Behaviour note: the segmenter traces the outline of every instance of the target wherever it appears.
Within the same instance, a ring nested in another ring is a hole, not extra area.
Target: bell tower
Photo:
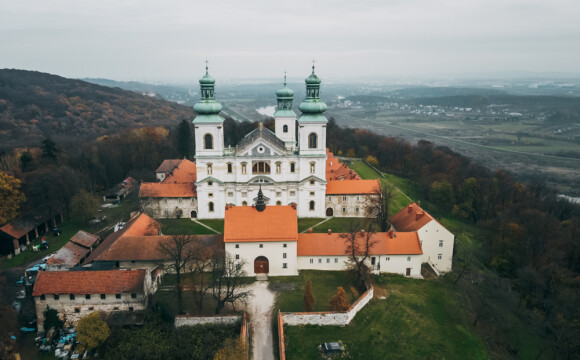
[[[321,80],[315,75],[315,67],[313,63],[312,69],[312,73],[309,77],[305,79],[306,87],[306,99],[298,106],[302,113],[297,120],[299,128],[298,133],[299,138],[298,140],[299,150],[301,155],[326,155],[326,125],[328,121],[322,113],[327,110],[327,105],[320,100],[319,96]]]
[[[274,114],[275,122],[275,133],[278,138],[284,141],[287,149],[295,147],[296,143],[296,114],[292,108],[294,91],[287,87],[286,74],[284,76],[284,87],[276,91],[277,101],[277,109]]]
[[[220,111],[222,110],[222,106],[219,102],[215,101],[214,92],[215,81],[208,73],[207,60],[206,63],[206,74],[199,80],[201,91],[201,99],[194,105],[194,109],[197,115],[193,122],[195,129],[196,153],[196,159],[206,156],[222,156],[224,145],[223,126],[224,118],[219,115]]]

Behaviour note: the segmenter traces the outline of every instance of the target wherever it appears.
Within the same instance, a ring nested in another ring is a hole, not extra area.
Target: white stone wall
[[[284,324],[292,326],[297,325],[318,325],[341,326],[347,326],[356,315],[374,296],[374,289],[372,288],[363,294],[351,307],[347,312],[333,312],[289,313],[282,313],[281,312]]]
[[[213,124],[195,124],[195,129],[196,157],[201,156],[221,156],[223,153],[224,146],[223,125]],[[211,134],[213,138],[213,149],[205,149],[204,136],[207,134]]]
[[[298,143],[300,154],[305,155],[325,155],[326,151],[326,124],[318,123],[299,123],[298,134]],[[317,134],[317,147],[313,149],[309,149],[308,136],[312,133]]]
[[[410,277],[421,277],[421,265],[422,255],[372,255],[366,261],[367,265],[376,273],[390,273],[399,274],[407,276],[407,269],[410,269]],[[344,271],[349,263],[349,257],[345,255],[339,256],[298,256],[298,270]],[[374,257],[375,265],[371,265]]]
[[[267,257],[269,264],[269,271],[268,276],[291,276],[298,275],[297,258],[297,241],[291,241],[285,242],[266,241],[262,242],[253,242],[225,243],[225,249],[235,260],[237,254],[240,261],[245,261],[244,269],[248,276],[255,276],[254,269],[254,262],[257,257],[262,256]],[[285,269],[283,264],[287,264]],[[286,258],[283,257],[286,253]]]
[[[295,137],[296,131],[296,117],[275,117],[275,133],[277,137],[286,143],[295,143],[296,141]],[[284,124],[288,126],[288,131],[283,133],[283,128]]]
[[[175,327],[186,326],[192,326],[208,324],[235,324],[241,322],[242,316],[238,315],[222,316],[207,317],[189,316],[179,315],[175,317],[174,324]]]
[[[327,193],[325,200],[325,215],[326,213],[326,209],[331,208],[333,209],[333,216],[338,217],[367,217],[367,206],[378,197],[378,195],[360,194],[350,194],[328,195]]]
[[[433,265],[439,272],[444,273],[452,270],[452,263],[454,243],[454,235],[436,221],[432,220],[424,226],[418,231],[419,240],[421,241],[423,252],[422,262],[427,262]],[[442,246],[440,246],[440,241],[442,241]],[[441,255],[441,259],[439,259],[439,255]]]
[[[55,300],[53,294],[47,294],[45,300],[41,300],[39,296],[35,296],[35,304],[39,331],[43,331],[44,313],[47,308],[47,306],[58,311],[60,317],[67,325],[74,326],[79,319],[86,315],[95,311],[111,312],[118,311],[130,311],[131,306],[135,312],[136,311],[145,309],[147,301],[147,296],[143,294],[137,294],[136,298],[132,298],[130,293],[122,293],[120,299],[117,299],[115,294],[106,294],[106,299],[101,299],[101,294],[91,294],[91,299],[86,299],[84,294],[75,294],[75,299],[71,300],[68,294],[59,295],[59,299]]]
[[[198,212],[198,202],[196,197],[184,197],[182,198],[141,198],[140,201],[144,212],[154,218],[176,218],[176,209],[181,210],[182,213],[181,218],[187,218],[191,217],[191,211],[195,211]]]

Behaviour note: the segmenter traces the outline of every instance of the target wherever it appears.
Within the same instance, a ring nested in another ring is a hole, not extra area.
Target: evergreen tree
[[[42,149],[42,153],[41,157],[44,159],[54,162],[56,162],[59,151],[56,146],[56,143],[49,137],[47,137],[42,143],[41,147]]]
[[[334,312],[335,311],[346,311],[349,309],[350,305],[347,300],[345,290],[341,287],[337,287],[337,293],[331,298],[329,302]]]
[[[177,137],[177,150],[180,156],[187,157],[191,155],[193,148],[193,137],[190,122],[186,120],[182,120],[178,125],[176,137]]]

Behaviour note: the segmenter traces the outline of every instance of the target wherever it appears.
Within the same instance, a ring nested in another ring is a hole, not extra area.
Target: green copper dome
[[[314,65],[312,68],[312,74],[305,80],[306,86],[306,98],[299,106],[299,110],[303,113],[298,119],[298,123],[305,123],[312,122],[321,123],[326,123],[327,119],[321,114],[327,110],[327,106],[319,97],[320,86],[321,80],[316,75],[314,71]]]
[[[222,109],[222,105],[219,102],[215,101],[214,94],[214,87],[215,81],[208,73],[208,68],[206,62],[206,74],[199,80],[201,91],[201,99],[194,105],[194,109],[197,115],[193,122],[196,124],[206,123],[210,124],[219,123],[223,123],[224,119],[219,114]]]
[[[286,85],[284,85],[284,87],[276,91],[276,96],[279,98],[289,98],[287,97],[293,98],[294,94],[294,92],[293,90],[286,87]]]

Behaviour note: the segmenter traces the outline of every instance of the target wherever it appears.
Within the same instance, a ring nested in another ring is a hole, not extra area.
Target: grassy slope
[[[158,219],[162,226],[162,233],[165,235],[194,234],[216,234],[212,231],[203,226],[192,221],[188,218],[183,218],[181,219]],[[221,220],[221,228],[216,228],[212,226],[217,224],[209,224],[207,220],[203,220],[205,224],[219,231],[221,230],[223,233],[223,220]]]
[[[486,359],[485,345],[469,331],[462,312],[457,310],[460,306],[460,295],[453,291],[448,283],[436,281],[423,281],[410,279],[399,276],[382,276],[375,280],[375,286],[382,294],[386,289],[388,296],[386,300],[374,299],[356,316],[349,326],[341,327],[299,326],[285,327],[287,343],[286,354],[289,359],[314,359],[319,358],[317,346],[323,342],[343,340],[351,359]]]

